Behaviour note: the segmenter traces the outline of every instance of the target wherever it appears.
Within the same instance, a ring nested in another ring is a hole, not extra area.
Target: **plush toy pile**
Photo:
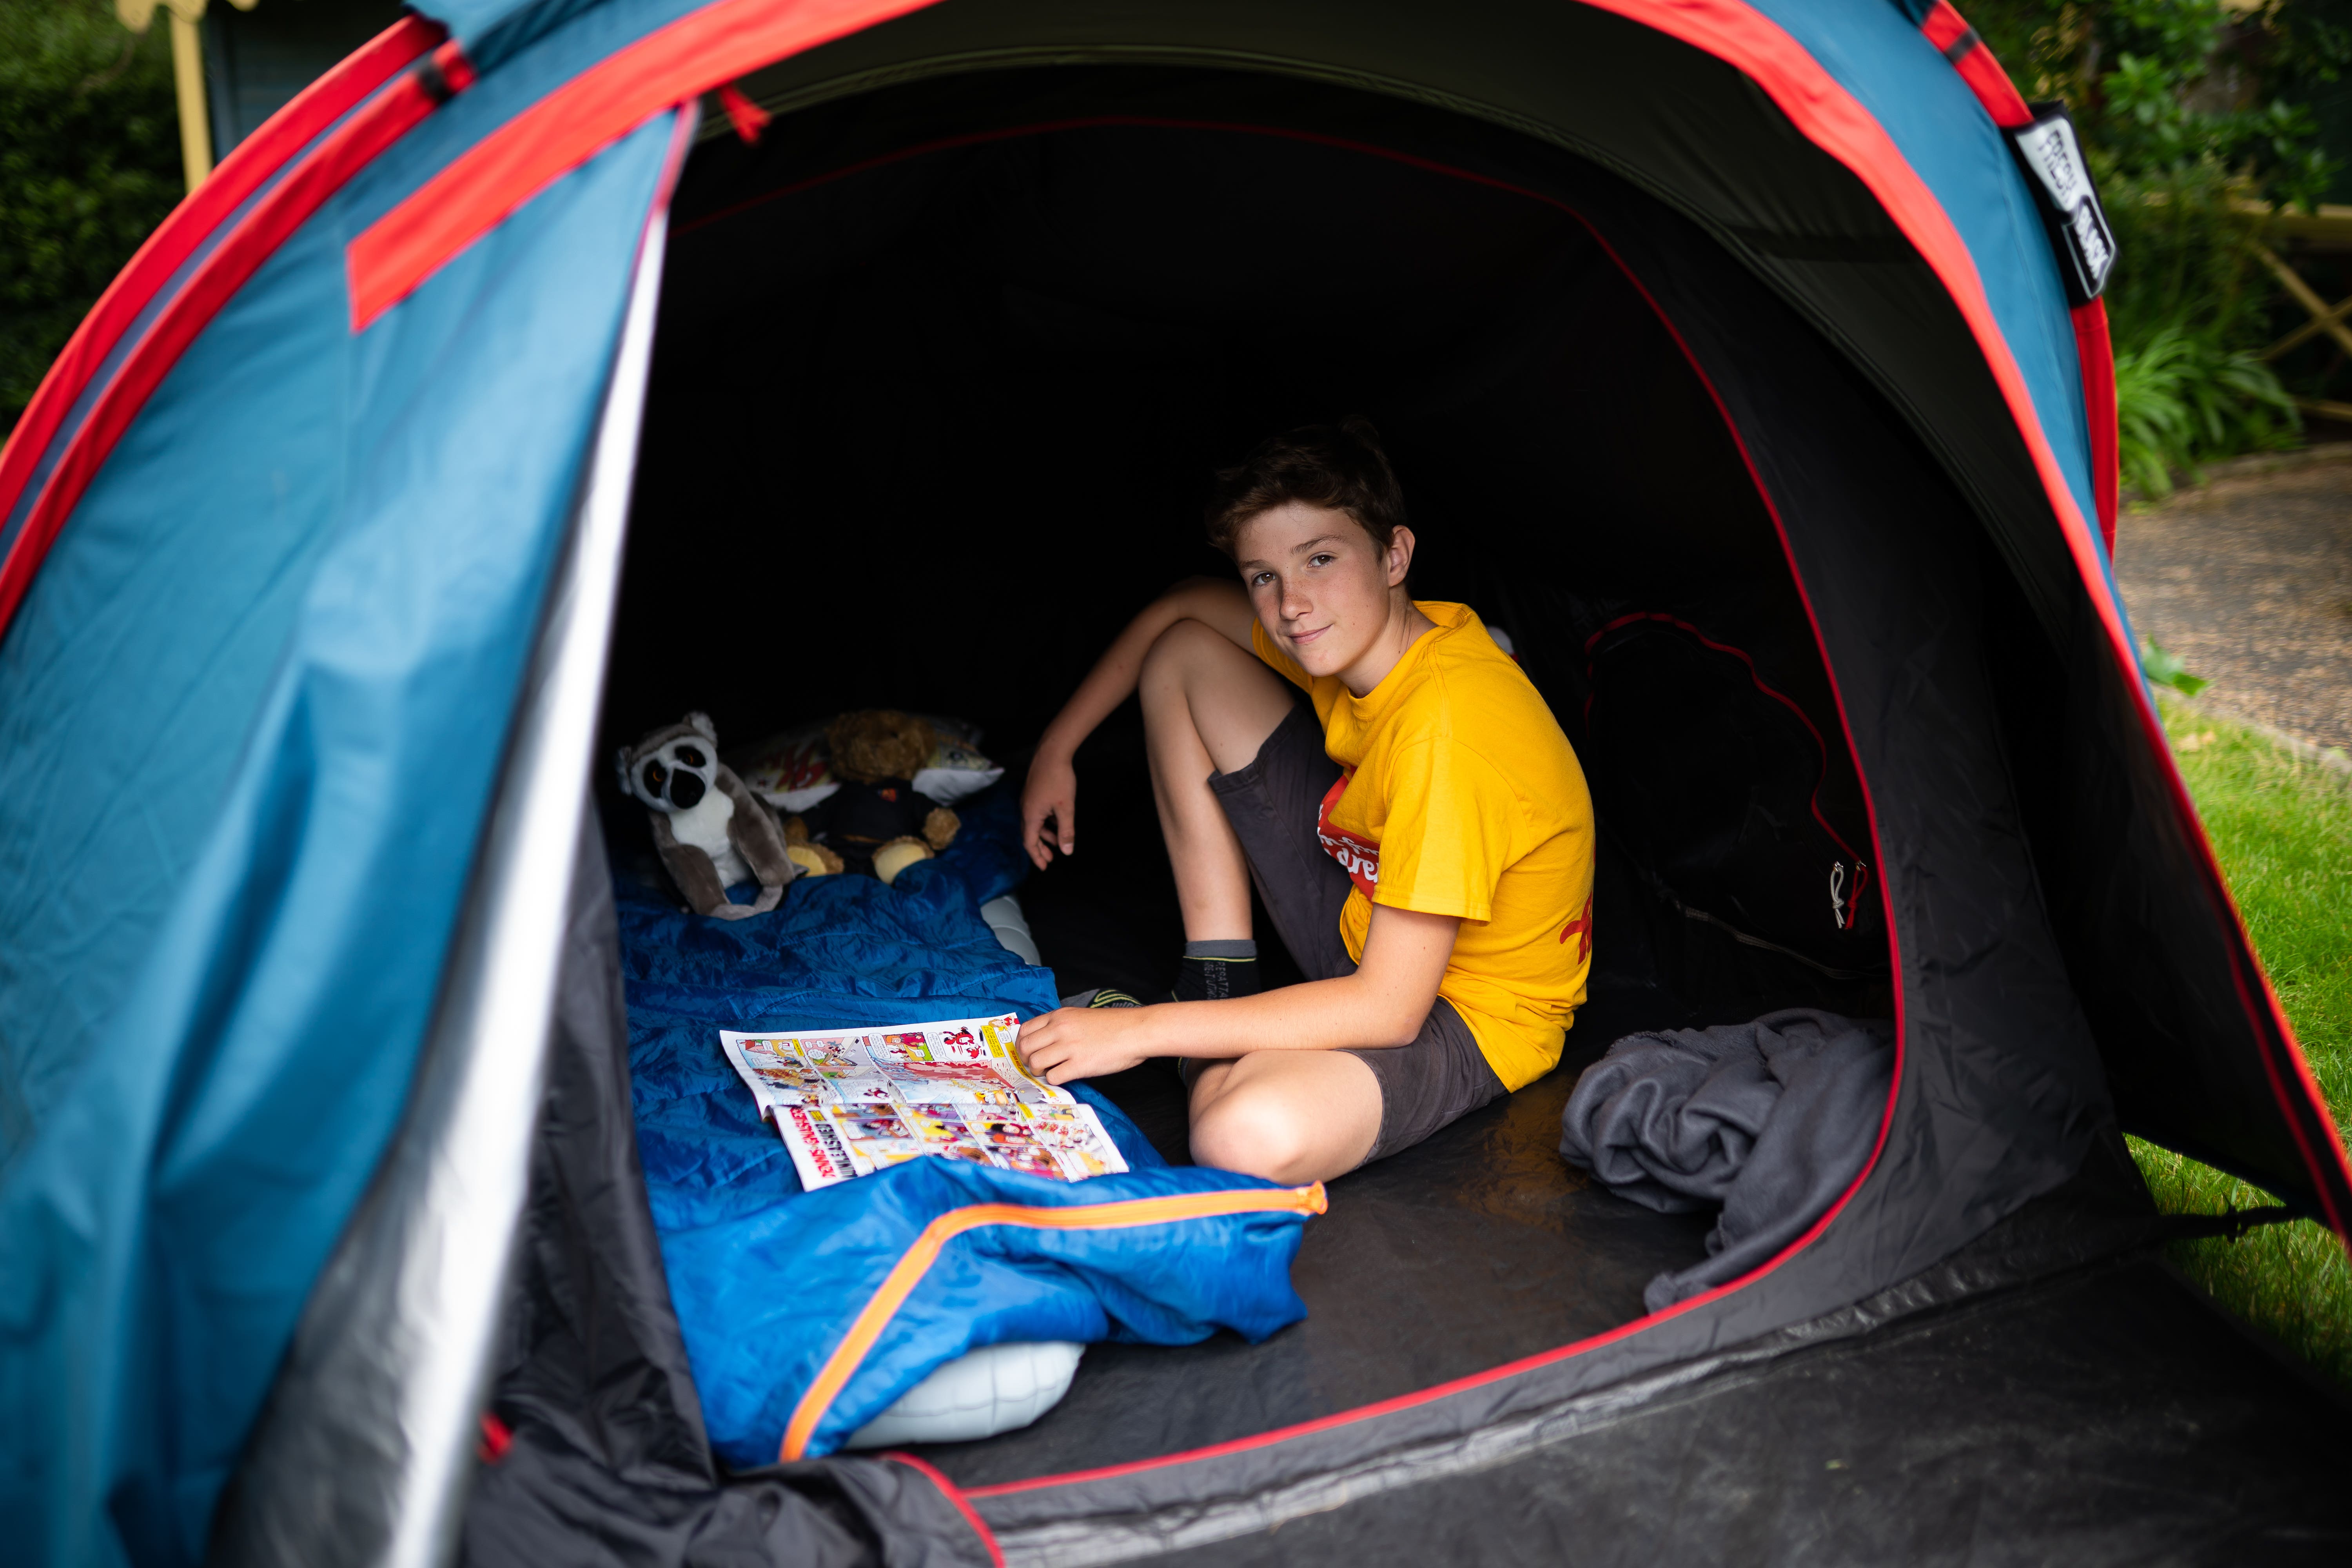
[[[866,868],[888,885],[904,868],[945,849],[961,828],[956,814],[917,788],[914,781],[940,742],[929,720],[895,710],[868,710],[840,715],[825,730],[832,772],[840,787],[782,823],[786,844],[814,847],[840,865]]]
[[[698,711],[621,751],[618,764],[623,789],[649,809],[656,848],[689,908],[698,914],[736,921],[774,909],[793,876],[864,872],[890,884],[904,868],[948,848],[961,825],[947,804],[992,784],[1003,773],[972,748],[968,734],[947,731],[938,721],[894,710],[866,710],[840,715],[822,728],[777,737],[744,761],[752,783],[719,760],[714,725]],[[732,902],[728,889],[756,881],[760,896],[749,905]]]
[[[730,754],[727,760],[751,790],[786,816],[814,807],[842,788],[845,781],[835,771],[831,732],[839,720],[802,724]],[[931,748],[908,776],[916,790],[936,804],[950,807],[996,782],[1004,772],[979,751],[980,732],[967,722],[934,715],[915,715],[931,731]]]

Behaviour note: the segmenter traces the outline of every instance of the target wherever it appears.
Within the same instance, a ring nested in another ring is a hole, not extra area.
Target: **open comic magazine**
[[[1013,1049],[1019,1020],[1010,1014],[992,1018],[787,1035],[720,1031],[725,1052],[783,1139],[805,1187],[814,1190],[925,1155],[942,1155],[1068,1181],[1127,1171],[1127,1164],[1090,1107],[1028,1073]]]

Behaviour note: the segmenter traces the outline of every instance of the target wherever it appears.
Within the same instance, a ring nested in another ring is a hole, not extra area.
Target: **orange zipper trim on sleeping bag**
[[[1256,1213],[1323,1214],[1328,1207],[1323,1185],[1319,1183],[1298,1188],[1213,1192],[1064,1207],[991,1204],[953,1210],[929,1222],[861,1310],[794,1409],[779,1448],[781,1462],[802,1458],[816,1427],[893,1318],[950,1241],[974,1229],[1003,1225],[1044,1229],[1083,1230],[1120,1228],[1181,1220]]]

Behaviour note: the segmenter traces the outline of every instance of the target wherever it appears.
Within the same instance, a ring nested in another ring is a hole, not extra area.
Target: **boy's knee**
[[[1180,678],[1201,666],[1202,662],[1234,647],[1215,630],[1197,621],[1185,619],[1177,621],[1160,635],[1146,652],[1140,670],[1144,678],[1174,676]]]
[[[1190,1141],[1194,1159],[1200,1164],[1278,1181],[1294,1180],[1309,1155],[1304,1131],[1290,1110],[1277,1097],[1253,1092],[1245,1086],[1237,1086],[1203,1109],[1192,1129]]]

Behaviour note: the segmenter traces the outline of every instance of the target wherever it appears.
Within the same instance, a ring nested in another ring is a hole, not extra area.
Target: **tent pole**
[[[175,94],[180,128],[184,181],[191,193],[210,174],[215,163],[199,27],[209,0],[160,0],[170,17]],[[143,35],[150,27],[159,0],[115,0],[116,16],[128,29]],[[259,0],[230,0],[239,10],[251,10]]]
[[[205,0],[166,0],[170,15],[175,86],[185,183],[191,192],[211,173],[213,159],[207,105],[197,26],[205,6]]]
[[[591,776],[667,237],[666,205],[649,215],[581,497],[550,584],[538,637],[406,1115],[310,1297],[224,1503],[208,1561],[265,1568],[331,1561],[375,1568],[433,1568],[454,1560],[517,1236],[520,1232],[582,833],[593,831]]]

